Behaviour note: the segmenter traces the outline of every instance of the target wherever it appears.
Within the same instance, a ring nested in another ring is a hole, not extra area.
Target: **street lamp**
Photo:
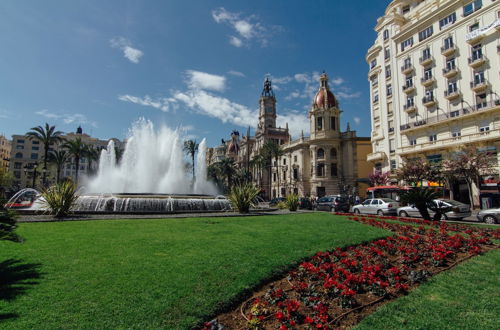
[[[42,169],[43,177],[44,179],[42,184],[44,188],[47,186],[46,178],[47,168],[44,166]]]
[[[37,168],[38,164],[36,163],[34,163],[33,166],[34,169],[33,178],[32,188],[35,189],[35,185],[37,173]]]

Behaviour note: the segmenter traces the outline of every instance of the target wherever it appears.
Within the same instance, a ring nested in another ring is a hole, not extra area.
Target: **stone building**
[[[9,166],[9,162],[11,150],[11,141],[7,139],[4,135],[0,135],[0,168],[7,170],[8,170]]]
[[[289,132],[288,125],[284,128],[276,127],[277,110],[276,105],[276,99],[270,81],[266,79],[259,103],[259,119],[255,135],[250,137],[250,130],[241,138],[233,133],[231,140],[209,150],[207,156],[207,161],[209,165],[225,157],[232,157],[240,168],[245,168],[251,171],[253,180],[262,190],[265,198],[283,197],[291,193],[295,193],[304,196],[320,197],[325,195],[340,194],[358,194],[370,171],[370,166],[359,166],[359,162],[366,163],[366,155],[372,151],[367,138],[356,137],[356,132],[349,129],[343,133],[340,128],[340,120],[341,112],[338,101],[328,87],[328,77],[324,72],[320,78],[320,85],[308,114],[310,125],[310,135],[306,136],[302,133],[299,139],[292,141]],[[283,151],[283,156],[263,166],[255,166],[254,161],[267,141],[272,141],[280,146]]]

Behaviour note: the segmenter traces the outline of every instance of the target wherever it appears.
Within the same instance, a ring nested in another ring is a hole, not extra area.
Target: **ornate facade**
[[[305,137],[303,131],[299,139],[292,141],[287,124],[285,128],[276,127],[277,110],[275,97],[270,81],[266,78],[259,102],[259,120],[255,135],[250,137],[250,129],[242,139],[234,131],[231,140],[215,148],[210,148],[207,155],[207,161],[209,165],[227,157],[233,158],[239,167],[248,169],[251,173],[254,183],[261,187],[265,198],[282,197],[294,193],[304,196],[320,197],[325,195],[342,194],[362,194],[371,168],[366,166],[366,157],[371,151],[369,138],[361,138],[348,128],[346,132],[341,132],[340,125],[341,112],[338,101],[328,87],[328,77],[324,72],[320,78],[320,85],[308,114],[310,125],[310,137]],[[276,160],[272,159],[271,163],[258,165],[255,161],[268,140],[278,144],[283,151],[283,155]]]

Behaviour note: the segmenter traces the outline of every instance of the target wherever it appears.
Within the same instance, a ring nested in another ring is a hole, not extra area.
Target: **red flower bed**
[[[222,315],[215,321],[205,324],[205,329],[217,329],[220,324],[228,328],[274,329],[311,328],[329,328],[354,325],[374,310],[376,304],[398,297],[428,278],[470,257],[496,247],[489,239],[499,237],[500,231],[460,225],[438,224],[416,219],[403,219],[422,226],[415,226],[391,223],[373,217],[357,216],[348,216],[352,220],[393,231],[395,235],[356,246],[318,253],[295,269],[285,278],[269,285],[244,303],[235,311]]]

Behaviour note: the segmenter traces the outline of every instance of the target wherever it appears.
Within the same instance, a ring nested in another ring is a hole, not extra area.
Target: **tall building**
[[[2,168],[6,170],[8,170],[9,166],[9,162],[11,150],[11,141],[7,139],[4,135],[0,135],[0,168]]]
[[[288,126],[282,128],[276,127],[277,112],[276,107],[276,99],[269,80],[265,81],[259,102],[259,120],[255,136],[250,136],[249,129],[246,135],[240,139],[238,132],[233,132],[229,141],[223,141],[223,145],[209,150],[207,160],[209,164],[220,160],[225,157],[230,157],[234,159],[239,167],[249,169],[252,174],[253,181],[263,189],[265,198],[282,197],[294,193],[304,196],[320,196],[344,193],[349,194],[358,194],[366,183],[370,168],[359,163],[367,164],[366,156],[371,150],[368,138],[357,137],[355,131],[348,130],[342,133],[340,126],[340,120],[341,112],[338,101],[328,87],[328,77],[324,72],[320,77],[320,86],[314,98],[308,114],[310,125],[310,136],[305,137],[303,131],[299,139],[292,141],[289,134]],[[267,141],[272,141],[279,145],[283,151],[283,156],[264,165],[256,166],[254,161]]]
[[[378,18],[375,29],[378,34],[373,46],[369,49],[366,58],[369,65],[369,79],[371,95],[371,136],[373,151],[367,158],[377,170],[394,172],[404,161],[419,156],[437,162],[465,145],[476,145],[479,151],[488,151],[495,154],[500,164],[500,80],[499,76],[500,60],[500,2],[493,0],[458,1],[454,0],[394,0],[388,6],[383,17]]]
[[[14,190],[18,190],[27,187],[40,186],[44,169],[43,169],[44,145],[36,140],[30,140],[24,135],[12,135],[12,149],[10,153],[10,162],[9,169],[14,176],[14,183],[13,181]],[[67,141],[79,138],[86,144],[100,151],[107,146],[108,140],[101,140],[90,136],[84,133],[80,126],[75,133],[69,133],[62,136]],[[97,162],[89,163],[88,157],[81,157],[79,167],[79,176],[81,177],[89,174],[97,169]],[[74,161],[71,157],[62,170],[61,174],[61,178],[74,178],[76,170]],[[50,185],[56,183],[56,171],[53,165],[49,165],[47,170],[47,184]],[[114,138],[116,147],[123,149],[123,144],[118,140]],[[60,144],[51,146],[49,150],[58,150],[62,149]]]

